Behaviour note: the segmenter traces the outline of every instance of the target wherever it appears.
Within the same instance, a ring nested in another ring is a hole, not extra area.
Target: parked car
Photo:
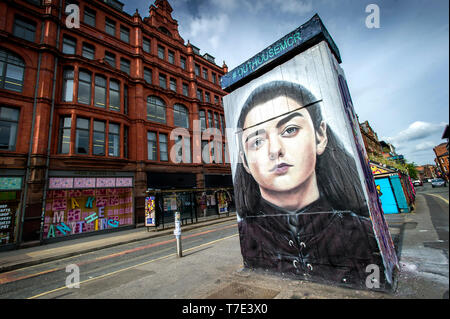
[[[437,179],[433,179],[431,183],[433,188],[436,187],[447,187],[447,185],[446,181],[441,178],[435,178]]]
[[[427,182],[431,183],[432,181],[432,179],[428,179]]]
[[[413,183],[414,186],[423,186],[423,184],[421,180],[414,180]]]

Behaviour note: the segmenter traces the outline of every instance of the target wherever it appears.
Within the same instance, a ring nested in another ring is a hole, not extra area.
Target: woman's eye
[[[287,127],[282,133],[281,136],[286,137],[292,136],[296,134],[298,132],[299,128],[294,126],[289,126],[291,127]]]
[[[263,139],[259,138],[254,140],[249,144],[251,145],[249,145],[251,149],[257,149],[261,147],[263,145],[264,141]]]

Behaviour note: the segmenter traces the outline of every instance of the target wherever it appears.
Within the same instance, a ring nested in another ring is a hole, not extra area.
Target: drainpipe
[[[26,172],[24,186],[24,190],[22,196],[21,203],[20,220],[18,234],[17,247],[22,243],[23,227],[24,226],[25,212],[27,204],[28,186],[30,177],[31,153],[32,153],[34,132],[36,115],[37,99],[39,82],[40,78],[40,71],[41,67],[42,53],[39,49],[38,63],[34,95],[33,106],[32,119],[29,143],[29,149],[27,159]],[[41,25],[41,33],[40,44],[43,45],[44,27],[44,22]]]
[[[55,59],[53,77],[52,97],[49,127],[48,139],[46,155],[45,173],[44,178],[44,183],[42,203],[41,219],[40,228],[40,242],[42,245],[43,237],[44,221],[45,217],[46,199],[48,184],[49,167],[51,146],[52,134],[53,122],[55,102],[56,86],[56,78],[58,66],[58,55],[56,55]],[[62,0],[59,0],[59,8],[57,30],[56,47],[59,51],[60,35],[60,26],[62,14]]]

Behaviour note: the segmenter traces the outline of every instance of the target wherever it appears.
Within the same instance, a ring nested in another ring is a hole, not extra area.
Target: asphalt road
[[[396,296],[400,298],[427,298],[448,299],[449,284],[449,260],[448,256],[449,246],[449,187],[432,188],[431,183],[424,183],[424,185],[415,187],[416,191],[416,208],[413,212],[408,214],[386,215],[389,224],[397,220],[401,220],[402,230],[399,243],[399,253],[401,269]]]
[[[137,286],[127,291],[120,291],[123,297],[139,294],[143,298],[157,298],[174,297],[161,295],[157,296],[144,293],[138,283],[140,279],[154,277],[151,283],[161,282],[163,272],[155,270],[144,270],[145,266],[151,266],[163,270],[169,268],[165,263],[169,262],[173,265],[184,263],[195,257],[195,253],[207,249],[223,241],[237,240],[233,247],[239,249],[237,222],[232,220],[182,233],[182,244],[183,258],[177,257],[175,236],[170,235],[118,246],[51,262],[0,274],[0,298],[23,298],[93,298],[117,298],[117,288],[124,284],[136,281]],[[68,288],[67,284],[74,284],[77,272],[79,275],[79,288]],[[185,268],[186,272],[196,270]],[[163,276],[171,276],[166,271]]]

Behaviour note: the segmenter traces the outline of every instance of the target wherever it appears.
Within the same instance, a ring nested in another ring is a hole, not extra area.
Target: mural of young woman
[[[310,279],[360,287],[365,286],[367,276],[366,267],[372,264],[377,265],[382,273],[384,266],[372,227],[367,205],[354,158],[347,151],[322,116],[320,107],[322,102],[318,100],[303,85],[285,81],[274,81],[260,85],[252,92],[243,105],[237,124],[238,134],[239,160],[236,166],[234,181],[242,253],[245,267],[264,269]]]

